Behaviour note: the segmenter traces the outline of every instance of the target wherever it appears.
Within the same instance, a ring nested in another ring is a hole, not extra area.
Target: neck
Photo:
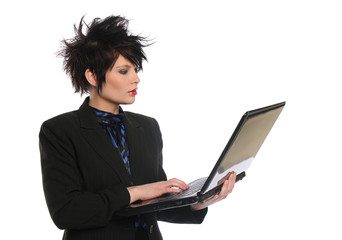
[[[89,106],[100,110],[105,112],[109,112],[115,114],[119,114],[119,111],[120,105],[108,101],[102,98],[97,93],[96,95],[90,94],[89,99]]]

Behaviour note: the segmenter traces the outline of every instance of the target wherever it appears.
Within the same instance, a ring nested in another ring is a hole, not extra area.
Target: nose
[[[137,84],[140,82],[140,77],[139,79],[138,73],[135,73],[134,77],[134,81],[133,82]]]

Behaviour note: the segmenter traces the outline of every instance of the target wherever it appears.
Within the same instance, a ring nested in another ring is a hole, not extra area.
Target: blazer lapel
[[[86,98],[86,99],[79,109],[80,124],[81,130],[82,135],[97,154],[115,171],[122,181],[126,186],[130,186],[131,181],[129,173],[127,171],[119,152],[115,149],[110,140],[103,129],[98,123],[96,118],[88,104],[90,98]]]
[[[157,162],[156,156],[151,155],[151,148],[149,145],[154,143],[148,142],[147,134],[145,125],[141,124],[134,116],[127,111],[125,114],[125,127],[127,134],[128,141],[130,153],[129,159],[131,168],[132,178],[134,185],[139,185],[148,183],[156,181],[157,179],[154,169],[159,166],[156,166]]]
[[[135,185],[140,183],[136,180],[137,175],[136,171],[137,169],[138,159],[141,153],[139,153],[139,147],[143,142],[140,131],[142,130],[139,123],[133,119],[128,117],[126,113],[124,121],[127,136],[129,151],[130,153],[129,158],[132,177],[133,182]]]

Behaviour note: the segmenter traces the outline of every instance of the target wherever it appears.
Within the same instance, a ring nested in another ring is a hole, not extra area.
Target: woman
[[[157,197],[167,193],[177,192],[188,189],[187,184],[176,178],[168,180],[162,167],[162,141],[158,123],[153,118],[129,112],[124,112],[120,106],[134,102],[140,80],[137,74],[146,58],[142,48],[146,46],[146,39],[130,34],[127,29],[128,22],[124,17],[112,16],[103,19],[94,19],[90,25],[84,23],[82,18],[73,39],[63,41],[64,46],[60,53],[64,58],[64,68],[71,78],[76,93],[90,93],[78,110],[62,114],[43,123],[40,133],[40,145],[43,185],[49,211],[54,222],[59,229],[65,229],[63,239],[69,240],[84,239],[162,239],[156,220],[178,223],[201,223],[206,215],[208,206],[226,197],[233,189],[236,175],[232,174],[225,182],[220,193],[205,203],[133,217],[120,217],[116,213],[129,204],[138,200],[145,200]],[[86,34],[82,33],[85,24],[87,30]]]

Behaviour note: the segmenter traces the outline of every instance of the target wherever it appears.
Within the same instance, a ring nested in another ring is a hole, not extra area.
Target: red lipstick
[[[132,95],[137,95],[137,89],[135,89],[128,92],[128,93]]]

